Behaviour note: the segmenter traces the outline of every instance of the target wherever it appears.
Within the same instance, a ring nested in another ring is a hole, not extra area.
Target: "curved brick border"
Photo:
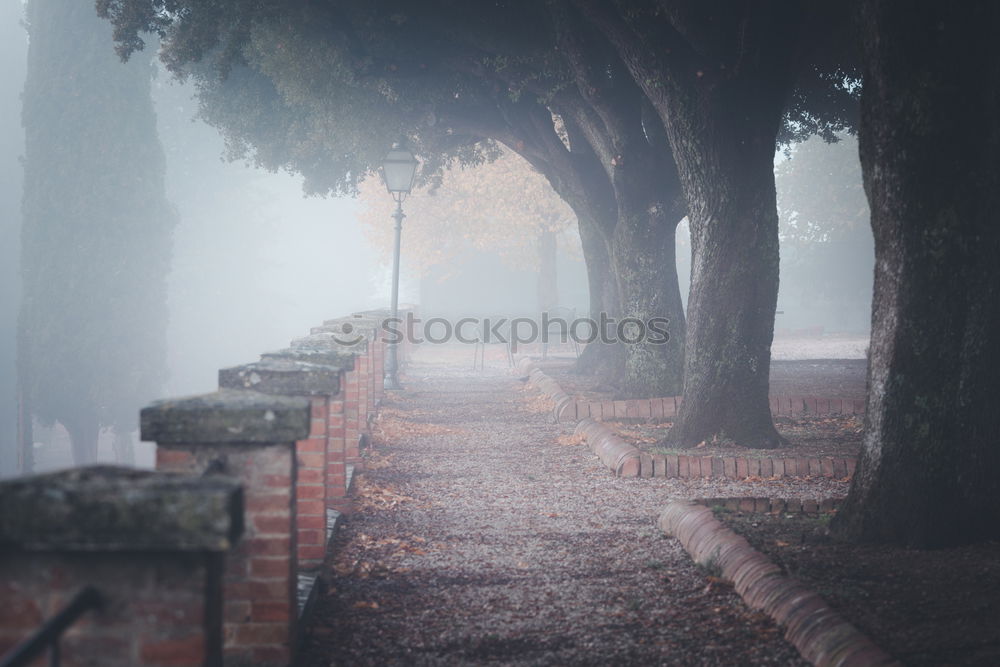
[[[638,477],[641,473],[641,451],[625,441],[603,424],[590,419],[582,419],[576,424],[575,433],[583,436],[590,448],[607,468],[619,477]],[[558,423],[563,412],[573,405],[573,400],[561,387],[557,382],[543,372],[528,357],[522,357],[515,366],[523,379],[527,379],[531,385],[536,387],[554,403],[553,414],[554,420]]]
[[[723,525],[715,518],[711,509],[691,501],[673,501],[660,514],[658,525],[663,532],[677,538],[695,561],[702,565],[719,567],[722,578],[730,583],[750,608],[763,611],[786,630],[785,636],[806,660],[817,666],[855,667],[899,664],[835,611],[817,594],[793,579],[782,574],[781,569],[766,557],[752,548],[746,540]],[[740,501],[759,499],[734,499]]]
[[[638,477],[641,473],[641,453],[639,449],[625,441],[604,425],[589,419],[585,419],[578,422],[574,432],[579,435],[583,435],[590,448],[599,458],[603,464],[619,477]]]
[[[698,478],[719,478],[742,480],[749,477],[776,478],[830,477],[837,479],[851,479],[856,467],[856,458],[810,457],[732,457],[687,455],[683,454],[652,455],[642,452],[641,468],[643,477]]]
[[[517,362],[516,369],[522,379],[528,380],[530,384],[536,387],[554,403],[553,414],[554,421],[558,423],[569,414],[570,410],[576,407],[571,396],[565,392],[557,382],[546,374],[528,357],[522,357]]]
[[[573,400],[555,380],[547,375],[529,357],[521,357],[515,367],[520,376],[536,387],[554,403],[553,418],[558,423],[572,417],[576,422],[575,433],[583,435],[590,447],[615,474],[621,476],[683,478],[719,478],[742,480],[751,477],[775,478],[820,476],[841,479],[852,479],[856,466],[856,457],[727,457],[680,454],[655,455],[644,452],[621,439],[610,429],[587,415],[591,414],[598,418],[618,418],[671,417],[680,405],[680,397],[587,403]],[[836,399],[812,399],[826,402],[827,407],[842,404]],[[582,414],[581,405],[589,405],[588,414]],[[625,453],[630,454],[628,463],[620,459]],[[810,410],[799,410],[793,414],[809,414]],[[639,458],[635,463],[630,460],[632,454]],[[785,398],[773,398],[780,404]]]

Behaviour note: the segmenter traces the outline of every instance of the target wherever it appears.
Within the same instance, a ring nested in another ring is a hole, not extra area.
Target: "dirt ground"
[[[803,360],[772,360],[770,374],[770,395],[809,396],[846,399],[865,398],[867,361],[863,359],[807,359]],[[575,396],[597,400],[616,398],[613,389],[602,385],[590,376],[580,376],[573,371],[573,359],[562,357],[540,364],[546,373],[558,381],[565,391]]]
[[[747,538],[753,546],[769,556],[788,573],[810,586],[875,642],[909,666],[956,665],[1000,665],[1000,543],[940,550],[924,551],[876,546],[861,546],[838,543],[829,535],[828,518],[797,515],[766,515],[716,511],[722,521]]]
[[[866,383],[867,361],[863,359],[836,359],[782,360],[772,360],[770,375],[770,395],[814,396],[828,398],[864,398],[866,394]]]
[[[753,450],[723,442],[707,442],[701,447],[685,452],[702,456],[773,456],[777,452],[809,457],[853,457],[858,455],[861,447],[863,416],[822,415],[814,416],[775,417],[777,430],[789,441],[789,447],[779,450]],[[867,363],[865,359],[798,359],[772,361],[770,375],[770,395],[810,396],[827,398],[861,399],[865,397]],[[542,367],[571,395],[597,400],[614,398],[614,392],[588,376],[582,376],[573,372],[571,359],[564,357],[547,362]],[[640,448],[658,454],[679,452],[658,446],[672,424],[670,420],[631,420],[606,422],[625,439]],[[798,341],[796,349],[800,355],[810,350],[806,342]],[[818,352],[828,351],[819,345]]]
[[[764,616],[749,611],[729,587],[695,565],[676,541],[655,529],[655,519],[670,498],[738,497],[817,498],[846,496],[848,484],[831,478],[731,481],[612,478],[567,426],[552,423],[547,401],[512,377],[502,354],[490,354],[486,370],[471,371],[471,353],[461,349],[420,350],[405,377],[407,390],[389,398],[378,421],[376,441],[357,486],[358,506],[336,542],[333,561],[323,576],[328,585],[305,632],[299,665],[488,664],[523,665],[594,665],[617,664],[710,665],[803,664],[794,650]],[[793,515],[765,516],[732,512],[719,515],[794,576],[806,581],[877,643],[909,665],[1000,665],[1000,544],[928,552],[841,544],[828,537],[826,520]],[[772,367],[772,385],[793,394],[864,396],[864,360],[799,360],[776,360]],[[551,373],[583,384],[563,368],[569,360],[556,361]]]
[[[845,458],[857,456],[860,452],[863,424],[861,417],[840,415],[775,417],[775,424],[778,431],[789,442],[788,447],[776,449],[752,449],[725,442],[706,442],[696,448],[688,449],[669,448],[660,444],[673,423],[669,420],[658,420],[645,423],[610,421],[604,422],[626,441],[652,454],[686,454],[699,456],[750,457],[756,458],[789,456],[814,458],[823,457]]]
[[[306,630],[300,665],[483,664],[532,665],[798,665],[802,661],[771,621],[745,607],[731,588],[714,581],[688,557],[676,540],[666,538],[655,528],[655,519],[670,498],[733,495],[759,495],[804,498],[844,493],[847,486],[834,480],[795,480],[778,485],[717,480],[616,479],[572,435],[572,425],[554,425],[535,391],[512,377],[504,361],[472,373],[461,353],[421,349],[405,377],[406,391],[391,397],[383,409],[368,470],[359,477],[358,509],[348,520],[334,547],[335,560],[323,575],[328,585]]]

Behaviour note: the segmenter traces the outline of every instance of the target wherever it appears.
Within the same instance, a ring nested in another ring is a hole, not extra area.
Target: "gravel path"
[[[319,600],[300,655],[300,665],[475,664],[560,665],[637,664],[704,665],[801,664],[798,654],[769,620],[748,610],[730,589],[693,564],[677,541],[663,537],[653,523],[669,497],[749,495],[814,497],[846,493],[846,486],[832,481],[753,484],[658,479],[630,480],[612,478],[585,446],[575,443],[569,426],[552,424],[537,395],[498,366],[474,374],[434,348],[418,352],[407,373],[406,391],[385,402],[371,468],[359,478],[359,505],[335,545],[336,562],[327,574],[329,593]]]

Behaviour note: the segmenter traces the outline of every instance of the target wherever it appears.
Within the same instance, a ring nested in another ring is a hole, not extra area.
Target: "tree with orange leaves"
[[[557,235],[575,226],[577,220],[570,208],[554,192],[546,179],[515,153],[505,150],[497,160],[475,167],[456,168],[447,172],[441,185],[415,189],[406,201],[407,219],[404,230],[407,262],[422,276],[432,267],[449,266],[467,248],[497,252],[503,261],[513,267],[538,272],[538,305],[542,311],[557,304],[556,267]],[[361,217],[371,242],[388,258],[392,250],[392,226],[385,221],[391,217],[395,205],[385,192],[381,179],[371,176],[360,186],[360,198],[365,205]]]

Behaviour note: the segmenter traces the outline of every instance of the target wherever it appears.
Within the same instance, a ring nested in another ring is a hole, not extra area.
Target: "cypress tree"
[[[140,405],[154,396],[165,377],[166,285],[174,214],[165,196],[165,159],[157,134],[151,96],[152,54],[145,51],[123,64],[114,52],[111,26],[97,17],[91,4],[73,0],[30,0],[27,7],[29,50],[22,119],[26,131],[21,266],[23,290],[18,333],[21,394],[31,414],[44,423],[59,422],[70,432],[76,464],[94,461],[101,427],[114,427],[119,461],[131,462],[130,438]]]

